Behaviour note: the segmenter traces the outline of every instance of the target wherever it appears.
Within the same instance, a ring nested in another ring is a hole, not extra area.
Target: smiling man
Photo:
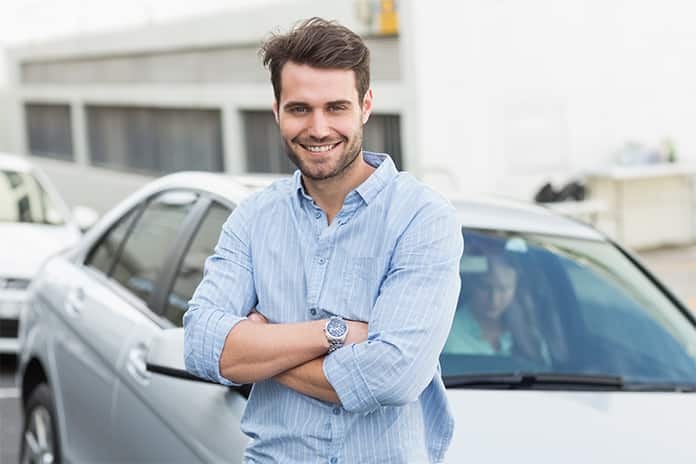
[[[191,373],[226,384],[254,383],[241,426],[251,440],[244,456],[247,462],[411,463],[443,461],[454,427],[439,372],[438,358],[450,328],[459,290],[458,265],[462,250],[461,231],[450,203],[406,173],[398,173],[390,156],[362,151],[363,127],[372,112],[373,93],[369,86],[369,52],[361,38],[343,26],[314,17],[286,34],[271,36],[262,49],[264,64],[269,68],[275,97],[273,108],[286,151],[298,169],[291,179],[281,180],[239,205],[224,225],[214,255],[207,260],[205,273],[184,317],[186,366]]]

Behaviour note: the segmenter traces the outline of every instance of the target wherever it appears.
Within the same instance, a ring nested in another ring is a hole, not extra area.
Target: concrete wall
[[[672,137],[683,160],[696,161],[696,134],[691,127],[696,114],[696,59],[696,34],[688,4],[675,0],[660,2],[627,2],[620,0],[595,0],[564,2],[537,0],[524,2],[479,0],[463,2],[403,0],[401,33],[406,86],[408,147],[416,153],[429,179],[446,178],[460,190],[503,192],[527,197],[543,178],[594,168],[609,161],[612,153],[630,139],[657,146],[663,137]]]

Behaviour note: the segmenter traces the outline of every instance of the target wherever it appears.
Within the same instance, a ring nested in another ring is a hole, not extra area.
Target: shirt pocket
[[[346,312],[354,316],[353,318],[367,321],[371,313],[373,307],[380,293],[380,289],[388,271],[391,254],[382,254],[382,255],[366,257],[352,257],[348,258],[346,277],[344,281],[343,294]]]

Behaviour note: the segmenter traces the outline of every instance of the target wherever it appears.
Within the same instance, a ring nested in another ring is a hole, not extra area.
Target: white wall
[[[662,138],[669,135],[676,143],[681,158],[696,161],[696,132],[690,129],[696,115],[696,59],[696,30],[693,26],[694,8],[690,3],[673,0],[659,2],[613,0],[557,1],[470,0],[465,2],[403,0],[402,5],[402,54],[408,67],[404,71],[409,98],[406,119],[409,134],[408,149],[419,157],[427,179],[448,178],[443,172],[453,172],[459,189],[528,195],[544,177],[595,167],[608,161],[612,153],[630,139],[657,146]]]

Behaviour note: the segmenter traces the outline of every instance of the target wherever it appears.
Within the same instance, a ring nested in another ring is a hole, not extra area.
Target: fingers
[[[257,323],[268,323],[268,320],[260,313],[255,310],[253,310],[248,314],[247,318],[251,321]]]

